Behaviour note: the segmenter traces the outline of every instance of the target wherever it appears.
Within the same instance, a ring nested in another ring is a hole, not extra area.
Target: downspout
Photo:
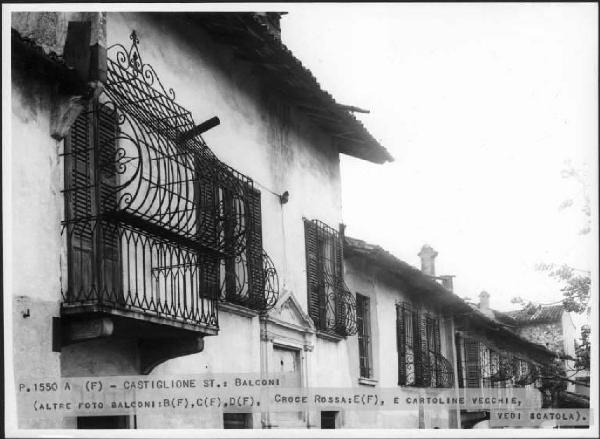
[[[455,328],[454,315],[450,319],[451,336],[451,340],[453,361],[452,360],[454,381],[453,385],[455,392],[455,397],[458,399],[460,396],[458,376],[458,361],[461,361],[457,354],[456,341]],[[457,429],[462,428],[461,424],[460,413],[460,406],[455,408],[456,423]]]

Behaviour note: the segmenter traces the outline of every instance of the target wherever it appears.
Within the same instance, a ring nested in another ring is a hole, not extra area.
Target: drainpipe
[[[454,381],[453,385],[455,392],[455,397],[458,399],[460,396],[458,376],[458,361],[461,361],[458,357],[456,345],[455,324],[453,315],[450,319],[452,353],[453,361],[452,360]],[[460,429],[461,427],[460,412],[460,406],[455,409],[456,423],[457,428]]]

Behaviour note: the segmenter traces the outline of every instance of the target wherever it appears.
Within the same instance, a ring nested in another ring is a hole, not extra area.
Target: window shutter
[[[198,155],[194,155],[194,171],[195,175],[194,194],[194,203],[196,211],[196,234],[200,243],[213,248],[217,248],[218,236],[216,200],[218,199],[215,171],[209,168],[205,160]],[[220,263],[217,259],[196,254],[196,261],[197,267],[195,275],[198,280],[193,295],[197,294],[201,297],[215,299],[218,295],[220,276]],[[195,296],[192,300],[196,300]]]
[[[248,202],[247,223],[248,233],[246,247],[246,251],[248,274],[248,287],[251,303],[262,309],[265,304],[263,268],[263,253],[262,230],[261,205],[261,195],[260,191],[252,187],[248,186],[247,195]]]
[[[195,182],[194,189],[194,202],[196,210],[196,234],[201,243],[214,248],[217,242],[217,222],[216,201],[218,197],[215,181],[215,171],[210,169],[206,162],[198,155],[194,155],[194,178]]]
[[[436,319],[433,321],[433,325],[434,347],[434,351],[437,355],[441,353],[441,346],[440,325],[440,321]]]
[[[463,348],[462,339],[460,335],[456,333],[454,340],[456,348],[457,368],[458,378],[458,382],[459,388],[465,388],[465,382],[463,374]]]
[[[431,380],[430,360],[428,348],[427,331],[427,317],[418,313],[415,313],[415,317],[413,318],[415,327],[415,368],[417,385],[429,387]]]
[[[306,261],[308,313],[319,329],[322,323],[321,314],[321,304],[322,300],[321,295],[321,291],[322,287],[319,278],[318,248],[317,237],[317,226],[312,222],[308,220],[304,220],[305,238]]]
[[[333,258],[335,291],[340,292],[345,291],[343,277],[343,236],[340,232],[338,236],[333,235],[327,238],[332,240],[332,248],[334,252]],[[338,294],[333,295],[337,331],[340,334],[344,334],[346,330],[346,312],[343,301],[345,299]]]
[[[398,385],[406,385],[407,383],[406,351],[407,341],[407,335],[405,310],[403,305],[396,305],[396,323],[397,341],[398,363]]]
[[[117,210],[117,197],[118,177],[116,164],[118,131],[117,115],[112,107],[96,103],[95,107],[97,116],[95,125],[96,177],[96,191],[98,215]],[[122,278],[120,258],[119,230],[116,224],[103,221],[97,224],[98,256],[99,268],[99,286],[102,292],[102,296],[116,302],[122,302]]]
[[[73,301],[90,299],[94,284],[94,263],[93,246],[95,231],[95,223],[88,220],[92,215],[94,185],[93,181],[94,165],[92,134],[92,114],[87,107],[77,118],[73,124],[65,141],[65,205],[66,217],[69,222],[67,226],[67,237],[69,268],[68,293],[67,300]]]
[[[480,388],[480,383],[481,372],[480,363],[480,345],[478,341],[472,339],[466,338],[464,339],[465,361],[465,383],[467,388]]]

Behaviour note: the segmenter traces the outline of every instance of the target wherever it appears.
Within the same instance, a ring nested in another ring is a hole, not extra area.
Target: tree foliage
[[[564,264],[558,266],[554,264],[538,264],[537,269],[548,272],[548,275],[555,279],[563,284],[561,290],[563,293],[563,305],[566,311],[578,313],[583,313],[589,309],[590,293],[591,279],[590,272],[576,269]]]
[[[591,330],[589,325],[583,325],[581,328],[581,343],[578,344],[576,350],[576,357],[575,368],[582,370],[590,370],[590,332]]]

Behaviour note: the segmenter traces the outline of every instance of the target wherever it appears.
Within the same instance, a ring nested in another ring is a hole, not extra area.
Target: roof
[[[427,301],[434,300],[444,310],[463,317],[463,321],[467,321],[476,327],[484,330],[486,334],[493,336],[499,346],[519,346],[519,352],[525,354],[533,354],[544,359],[555,358],[556,354],[542,345],[534,343],[510,330],[503,324],[487,316],[450,291],[430,277],[424,274],[420,270],[401,260],[378,245],[368,243],[362,240],[349,237],[345,237],[344,258],[351,258],[356,257],[365,259],[394,275],[404,284],[408,286],[406,292],[416,294],[423,300]]]
[[[327,91],[323,90],[314,76],[274,34],[271,28],[256,13],[198,13],[184,14],[182,18],[202,27],[216,42],[231,47],[236,57],[253,65],[259,76],[270,89],[279,93],[290,103],[307,116],[309,120],[334,139],[334,144],[341,153],[376,163],[382,163],[394,160],[390,153],[371,135],[361,122],[354,117],[349,107],[338,103]]]
[[[74,69],[66,65],[63,58],[59,55],[52,51],[47,51],[33,39],[22,36],[17,30],[11,28],[11,60],[12,68],[20,70],[26,74],[33,75],[56,81],[60,84],[64,91],[76,94],[83,94],[87,89],[87,85],[77,74]]]
[[[522,325],[542,323],[548,323],[557,322],[561,320],[563,312],[565,311],[563,306],[559,304],[560,305],[545,306],[541,305],[535,306],[530,306],[520,310],[507,312],[506,315],[514,320],[518,326]]]

